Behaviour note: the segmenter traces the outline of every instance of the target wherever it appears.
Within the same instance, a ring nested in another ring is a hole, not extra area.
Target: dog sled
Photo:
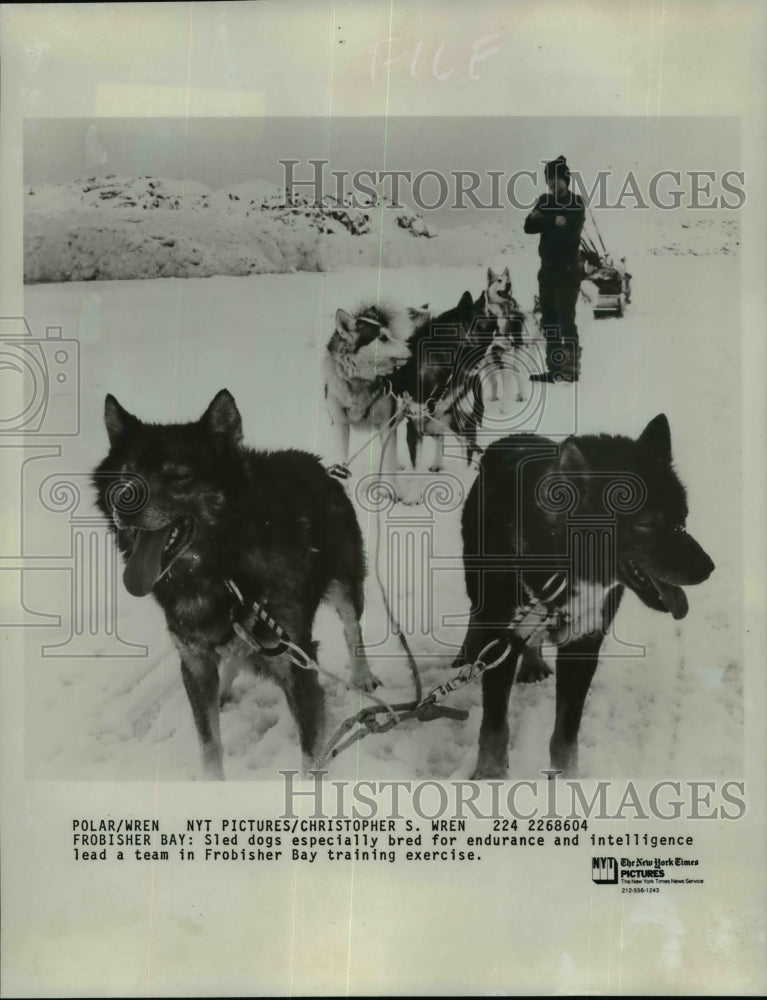
[[[594,239],[587,235],[581,236],[581,263],[584,279],[590,281],[597,289],[597,299],[593,306],[593,314],[596,319],[612,316],[619,318],[623,316],[627,305],[631,302],[631,275],[627,272],[625,257],[621,257],[617,264],[606,248],[593,216],[590,212],[593,227],[601,248],[600,252]]]
[[[594,271],[585,275],[596,287],[599,295],[593,306],[593,313],[595,318],[601,318],[609,316],[620,318],[624,315],[626,305],[630,303],[630,276],[625,269],[625,259],[621,259],[620,264],[615,265],[609,255],[601,261]]]

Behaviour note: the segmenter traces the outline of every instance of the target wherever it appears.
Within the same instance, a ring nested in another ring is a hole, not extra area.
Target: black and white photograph
[[[4,508],[0,600],[5,641],[2,996],[281,995],[760,994],[766,985],[764,874],[764,283],[764,10],[756,3],[519,3],[473,5],[253,3],[5,5],[4,28],[2,338]]]
[[[580,721],[584,777],[637,777],[742,773],[741,536],[738,410],[713,402],[741,397],[739,317],[740,208],[745,198],[737,120],[494,118],[98,120],[27,121],[25,135],[25,314],[35,337],[54,318],[78,352],[79,372],[51,390],[50,408],[80,410],[83,427],[55,462],[36,462],[21,485],[43,502],[32,527],[37,547],[72,539],[71,590],[43,571],[25,589],[25,607],[59,613],[27,678],[28,765],[37,778],[273,778],[281,768],[326,762],[333,728],[362,710],[363,741],[332,764],[338,777],[403,778],[535,777],[550,763],[574,775]],[[409,718],[380,735],[364,732],[364,719],[395,722],[387,704],[425,703],[431,689],[465,676],[473,664],[475,677],[442,701],[462,717]],[[475,170],[462,172],[468,139]],[[658,163],[679,165],[659,178]]]

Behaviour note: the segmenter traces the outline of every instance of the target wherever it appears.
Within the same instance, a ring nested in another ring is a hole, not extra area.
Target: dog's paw
[[[528,666],[521,668],[518,672],[516,679],[517,683],[524,684],[535,683],[544,680],[552,674],[552,669],[542,660],[538,666]]]
[[[368,679],[364,683],[356,685],[359,689],[368,693],[372,693],[378,688],[382,686],[382,682],[375,675],[371,673]]]
[[[523,656],[516,674],[516,681],[523,684],[534,683],[545,679],[550,676],[553,672],[543,658],[533,652],[527,651]]]
[[[363,691],[370,693],[383,684],[370,669],[368,666],[352,668],[352,676],[351,678],[353,685]]]
[[[576,779],[581,777],[579,766],[577,742],[567,743],[553,735],[550,742],[550,770],[561,772],[561,777],[569,779]]]
[[[304,781],[308,781],[315,777],[313,773],[320,769],[321,750],[318,750],[311,754],[302,753],[301,760],[301,764],[300,779]],[[321,746],[321,740],[317,743]]]
[[[481,754],[470,780],[479,780],[506,779],[508,774],[508,759],[505,762],[492,759],[483,758]]]

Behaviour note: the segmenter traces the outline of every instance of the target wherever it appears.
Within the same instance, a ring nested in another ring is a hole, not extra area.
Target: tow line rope
[[[342,463],[336,463],[326,467],[329,474],[340,480],[348,480],[351,476],[350,464],[364,451],[370,446],[377,437],[382,436],[384,432],[388,430],[401,419],[399,411],[395,408],[394,414],[371,435],[367,441]],[[390,386],[384,392],[384,396],[395,396]]]
[[[397,637],[405,654],[413,683],[416,701],[420,700],[422,693],[422,688],[420,676],[415,660],[406,638],[391,608],[381,574],[381,519],[379,511],[375,516],[376,523],[375,568],[376,578],[383,603],[391,629]],[[392,436],[396,435],[399,424],[407,417],[407,411],[402,407],[398,405],[396,420],[389,430],[386,438],[382,438],[378,475],[378,482],[382,482],[384,454]]]
[[[512,651],[518,653],[534,639],[563,622],[562,613],[549,607],[565,589],[568,581],[563,573],[555,573],[548,580],[539,594],[518,610],[502,636],[494,638],[483,648],[475,661],[462,665],[454,676],[433,686],[424,697],[418,672],[405,638],[394,619],[385,596],[384,602],[392,624],[408,656],[416,685],[416,697],[411,701],[392,705],[371,693],[363,691],[322,667],[299,646],[291,641],[287,633],[271,616],[263,604],[254,600],[244,624],[234,623],[235,634],[248,646],[262,655],[273,657],[286,654],[292,663],[301,669],[316,670],[342,686],[376,702],[344,720],[325,746],[317,764],[320,769],[350,746],[372,733],[383,733],[413,718],[423,722],[443,717],[465,722],[469,711],[439,705],[447,696],[505,662]],[[244,607],[245,601],[237,585],[229,578],[225,583]],[[273,641],[267,642],[252,633],[257,626],[269,633]],[[377,717],[382,712],[388,713],[389,719],[380,723]],[[495,658],[487,660],[495,646]]]
[[[240,639],[253,650],[269,658],[286,654],[293,664],[303,669],[316,670],[334,681],[350,690],[369,698],[380,706],[379,710],[389,710],[389,706],[385,701],[370,693],[364,691],[347,681],[322,667],[299,646],[292,641],[285,630],[273,619],[264,605],[254,600],[244,624],[235,622],[232,629]],[[252,631],[259,625],[273,636],[275,641],[271,643],[264,642],[261,638],[256,638]],[[244,607],[245,601],[239,589],[231,579],[227,577],[225,584],[236,597]]]
[[[249,647],[262,655],[273,657],[285,654],[299,669],[316,670],[336,683],[375,703],[344,720],[325,746],[317,764],[320,769],[350,746],[371,733],[383,733],[412,718],[424,722],[443,717],[465,722],[469,711],[439,705],[448,695],[502,664],[516,646],[517,653],[534,638],[562,623],[562,613],[548,607],[565,589],[567,581],[563,573],[552,574],[540,593],[517,611],[502,637],[495,638],[484,647],[475,661],[461,666],[455,676],[436,685],[424,697],[420,674],[407,640],[392,611],[380,573],[380,554],[381,532],[379,515],[376,519],[376,576],[389,624],[405,652],[414,686],[415,697],[411,701],[392,705],[375,695],[359,688],[322,667],[304,650],[290,639],[287,633],[274,619],[262,603],[253,601],[244,622],[232,624],[235,634]],[[327,467],[329,474],[341,480],[351,478],[350,463],[380,436],[381,448],[379,481],[382,475],[384,454],[390,439],[404,419],[417,417],[425,412],[434,420],[437,406],[451,394],[452,373],[438,395],[434,394],[423,404],[416,404],[407,392],[397,398],[390,384],[383,392],[396,400],[395,412],[346,462]],[[226,585],[242,606],[248,606],[241,592],[232,578],[226,578]],[[256,627],[271,634],[274,641],[266,642],[252,634]],[[485,659],[495,645],[500,647],[495,658],[487,663]],[[390,717],[382,724],[376,717],[384,711]]]

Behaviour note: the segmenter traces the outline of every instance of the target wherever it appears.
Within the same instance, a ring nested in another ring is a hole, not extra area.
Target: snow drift
[[[433,222],[412,209],[398,210],[384,202],[375,207],[316,205],[303,196],[287,207],[278,188],[258,179],[214,191],[196,182],[149,177],[122,178],[109,175],[60,184],[28,187],[25,193],[24,270],[26,283],[171,277],[199,277],[334,270],[346,266],[384,267],[485,264],[490,256],[532,247],[530,239],[522,234],[521,225],[510,225],[508,220],[489,219],[438,231]],[[736,220],[683,219],[677,214],[654,221],[642,239],[650,253],[731,254],[737,250],[740,226]]]

